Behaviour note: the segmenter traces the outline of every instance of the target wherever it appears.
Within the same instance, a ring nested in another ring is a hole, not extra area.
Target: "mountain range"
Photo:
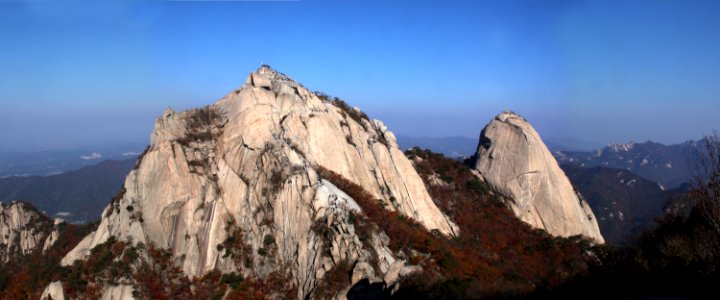
[[[578,191],[589,203],[596,215],[603,235],[611,244],[625,244],[634,241],[640,234],[656,225],[655,221],[665,214],[665,210],[677,196],[689,192],[689,187],[694,181],[693,172],[698,164],[704,140],[671,145],[665,145],[654,142],[615,144],[593,151],[555,151],[553,154]]]
[[[425,149],[430,149],[439,153],[441,153],[448,157],[466,158],[472,155],[477,145],[477,139],[473,139],[461,136],[441,137],[418,137],[398,135],[397,138],[399,147],[406,150],[415,147],[419,147]]]
[[[47,216],[28,203],[12,201],[0,205],[0,256],[0,298],[83,299],[366,299],[471,298],[524,297],[550,291],[618,260],[604,243],[623,244],[648,231],[654,219],[662,215],[670,191],[662,185],[634,174],[631,169],[667,180],[666,186],[687,177],[671,177],[658,166],[677,164],[679,153],[650,143],[617,145],[593,152],[552,152],[527,120],[510,110],[497,115],[483,128],[473,150],[464,161],[413,146],[403,153],[394,134],[383,124],[336,97],[309,90],[286,75],[264,65],[247,77],[245,84],[210,105],[178,112],[168,107],[154,123],[150,144],[137,160],[111,161],[54,176],[12,177],[0,180],[0,191],[8,198],[27,198],[52,215],[89,220],[94,213],[100,221],[79,227]],[[453,152],[463,144],[462,138],[452,138],[443,150]],[[610,169],[611,163],[628,163],[625,169]],[[63,210],[74,205],[78,210]]]
[[[663,214],[665,206],[674,192],[687,190],[687,186],[670,189],[625,169],[606,167],[604,162],[597,157],[593,161],[596,165],[592,167],[582,166],[574,159],[566,156],[565,152],[556,151],[552,154],[557,158],[565,157],[561,166],[578,192],[587,200],[592,210],[598,217],[598,222],[603,235],[610,244],[624,244],[633,240],[639,233],[653,225],[655,219]],[[109,199],[113,197],[135,163],[135,158],[121,161],[102,161],[96,165],[56,175],[42,176],[12,177],[0,179],[0,200],[7,202],[14,200],[27,201],[51,216],[63,217],[70,222],[90,222],[95,221]],[[400,136],[398,142],[401,147],[410,148],[415,145],[445,154],[449,157],[456,157],[459,152],[451,149],[462,149],[463,153],[468,153],[469,139],[462,137],[434,138],[418,138]],[[667,146],[655,143],[644,143],[643,146],[634,148],[637,154],[655,161],[664,157],[654,157],[656,153],[676,153],[676,161],[684,161],[680,157],[690,149],[696,149],[698,142]],[[601,152],[608,153],[620,153],[616,150],[634,147],[629,144],[626,148],[616,145],[583,154],[589,157]],[[658,150],[641,153],[639,149],[668,148],[672,150]],[[583,152],[571,152],[575,157],[579,157]],[[685,151],[676,151],[684,147]]]
[[[473,155],[477,147],[477,138],[472,138],[461,136],[433,137],[410,136],[406,135],[397,135],[398,143],[401,149],[409,149],[413,147],[419,147],[432,150],[443,154],[448,157],[455,158],[467,158]],[[564,139],[560,140],[544,140],[544,142],[551,151],[581,151],[594,148],[593,143],[577,139]]]
[[[506,112],[495,117],[484,130],[471,167],[431,152],[415,148],[403,154],[393,133],[383,124],[337,98],[311,92],[288,76],[264,66],[249,75],[244,85],[211,105],[181,112],[168,109],[156,120],[150,145],[133,166],[116,196],[106,205],[92,231],[62,257],[47,264],[61,272],[38,278],[30,286],[44,287],[27,292],[52,299],[72,298],[216,298],[241,299],[249,293],[257,298],[344,299],[389,297],[416,298],[438,289],[457,289],[455,278],[460,275],[468,282],[455,295],[490,295],[530,291],[547,280],[561,282],[584,269],[587,260],[585,247],[603,241],[593,214],[577,195],[536,132],[523,118]],[[29,271],[15,264],[1,296],[12,295],[21,280],[15,277]],[[9,241],[8,250],[28,243],[22,238]],[[39,247],[23,252],[42,256]],[[12,224],[23,224],[23,217],[13,217]],[[27,226],[19,225],[7,230],[20,231]],[[46,223],[40,232],[53,232]],[[529,142],[519,138],[528,135],[534,138]],[[42,248],[54,248],[51,241]]]
[[[570,179],[574,187],[585,197],[593,211],[597,214],[601,231],[609,243],[622,244],[631,240],[638,233],[652,225],[654,219],[662,215],[668,197],[673,191],[627,170],[601,166],[605,164],[597,158],[593,161],[596,165],[592,167],[582,166],[574,159],[566,156],[565,152],[556,151],[552,154],[557,158],[566,157],[559,162],[566,162],[560,166]],[[13,200],[28,201],[49,215],[62,217],[71,222],[90,222],[95,220],[109,199],[117,193],[117,187],[122,185],[126,174],[131,170],[135,163],[135,158],[121,161],[102,161],[96,165],[60,174],[48,176],[33,176],[4,178],[0,179],[0,200],[8,202]],[[465,148],[469,147],[468,138],[460,137],[436,138],[417,138],[400,136],[398,142],[401,147],[410,148],[415,145],[445,154],[449,157],[457,157],[447,153],[461,153],[451,149],[462,149],[463,153],[469,153]],[[655,153],[665,153],[674,151],[663,150],[641,153],[637,150],[652,148],[665,148],[676,149],[691,146],[694,150],[698,142],[669,146],[653,143],[644,143],[642,147],[633,148],[639,152],[635,154],[655,160],[659,160],[663,157],[655,157]],[[600,152],[617,153],[614,149],[625,149],[617,145],[591,152],[583,152],[587,157]],[[575,156],[581,156],[582,152],[570,152]],[[674,160],[682,161],[681,154]],[[687,190],[687,186],[674,189]]]
[[[693,170],[696,166],[700,152],[699,146],[704,143],[700,141],[690,141],[680,144],[668,145],[652,142],[637,143],[633,142],[622,144],[615,144],[593,151],[580,152],[576,151],[557,151],[553,153],[560,164],[574,164],[581,167],[590,168],[597,166],[628,170],[647,179],[661,184],[663,188],[670,189],[678,187],[693,180]]]

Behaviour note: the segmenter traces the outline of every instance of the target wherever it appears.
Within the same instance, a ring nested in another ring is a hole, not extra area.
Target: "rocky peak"
[[[519,218],[532,226],[543,229],[554,235],[563,236],[582,235],[603,242],[596,219],[586,202],[580,198],[536,131],[526,120],[517,114],[506,111],[495,117],[482,131],[477,151],[472,160],[472,165],[492,188],[510,200],[508,204]]]
[[[524,122],[528,122],[525,119],[513,111],[509,110],[506,110],[501,113],[497,115],[494,119],[501,122],[511,124],[513,123],[507,120],[509,119],[518,119]]]
[[[44,249],[48,249],[57,238],[57,234],[53,237],[50,233],[52,226],[52,222],[49,218],[29,204],[22,202],[14,201],[8,204],[4,204],[0,201],[0,265],[20,256]]]
[[[298,298],[305,298],[314,293],[327,272],[348,262],[355,266],[352,283],[365,279],[371,283],[382,282],[388,287],[398,280],[397,274],[408,274],[413,267],[387,248],[387,236],[380,232],[370,233],[371,238],[360,240],[349,217],[360,209],[354,199],[327,179],[325,174],[333,174],[365,189],[368,194],[389,209],[413,219],[427,228],[449,235],[457,234],[457,227],[435,206],[420,177],[398,146],[394,136],[381,121],[373,120],[338,99],[321,98],[283,74],[263,66],[248,76],[245,85],[210,106],[178,112],[169,109],[157,120],[151,137],[152,143],[128,177],[121,192],[105,210],[97,230],[89,235],[63,259],[62,264],[67,265],[87,257],[91,249],[112,237],[120,241],[132,241],[170,250],[177,265],[189,276],[199,276],[214,270],[239,273],[249,278],[263,278],[279,273],[291,278],[287,285],[296,288]],[[221,247],[228,240],[242,244],[244,257],[231,256],[234,250]]]
[[[285,82],[283,83],[298,85],[295,81],[283,73],[281,73],[273,69],[268,65],[261,65],[255,73],[269,79],[272,82]]]

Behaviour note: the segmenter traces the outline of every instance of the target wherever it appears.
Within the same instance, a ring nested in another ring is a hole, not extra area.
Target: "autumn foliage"
[[[61,279],[62,275],[65,271],[65,268],[60,267],[59,262],[69,250],[76,246],[78,242],[93,229],[94,225],[78,225],[64,223],[56,225],[60,235],[57,241],[43,254],[41,249],[31,254],[22,256],[8,262],[0,267],[0,299],[38,299],[44,288],[51,282]]]
[[[389,247],[396,255],[405,259],[411,264],[423,266],[423,271],[405,278],[394,296],[398,298],[460,298],[492,296],[521,296],[534,291],[555,287],[587,269],[589,242],[578,237],[568,239],[552,237],[523,223],[465,166],[459,162],[425,150],[414,149],[408,153],[437,206],[459,226],[459,236],[446,236],[437,231],[429,231],[412,219],[389,209],[395,199],[377,199],[360,186],[321,166],[315,166],[317,173],[343,190],[361,206],[363,212],[347,215],[367,250],[372,233],[385,232],[390,238]],[[262,278],[234,273],[222,274],[216,271],[194,278],[187,277],[169,250],[112,238],[92,249],[89,257],[68,267],[59,267],[59,260],[93,228],[66,224],[62,229],[62,237],[44,256],[39,253],[24,257],[15,264],[6,264],[0,273],[0,299],[35,299],[50,282],[61,280],[68,297],[94,299],[99,297],[103,286],[117,284],[133,284],[135,297],[141,299],[227,299],[288,299],[297,297],[297,291],[287,274],[276,272]],[[252,268],[256,254],[244,243],[243,232],[229,223],[227,230],[231,233],[227,240],[216,246],[223,256],[232,257],[239,271]],[[317,296],[334,294],[323,292],[339,290],[349,284],[350,263],[344,263],[327,273],[327,279],[317,288]],[[268,235],[263,238],[264,246],[272,248],[276,237]],[[376,258],[369,263],[377,267]],[[323,228],[313,228],[321,233]]]
[[[320,166],[316,167],[320,176],[333,183],[352,197],[363,208],[363,216],[356,217],[357,232],[367,232],[373,228],[384,231],[390,238],[390,248],[396,253],[405,253],[411,263],[422,265],[424,271],[405,280],[395,297],[402,298],[433,298],[435,292],[440,299],[452,294],[454,298],[524,295],[538,289],[556,286],[587,268],[584,250],[589,248],[589,242],[579,237],[567,239],[553,237],[540,230],[534,229],[517,219],[498,197],[492,195],[487,186],[482,182],[463,164],[427,150],[413,149],[406,154],[414,161],[416,169],[423,179],[436,205],[456,223],[461,231],[458,237],[445,236],[437,231],[431,232],[416,222],[396,212],[385,208],[386,200],[373,198],[367,191],[338,174]],[[432,184],[431,178],[441,178],[442,184]]]

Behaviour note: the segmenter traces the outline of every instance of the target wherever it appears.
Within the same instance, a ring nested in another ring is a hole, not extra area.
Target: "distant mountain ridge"
[[[428,149],[444,154],[446,156],[454,158],[461,157],[467,157],[473,154],[477,145],[477,139],[460,136],[438,137],[424,137],[406,136],[398,135],[397,137],[400,148],[406,150],[416,146],[421,148]]]
[[[144,144],[137,143],[135,144],[105,145],[81,147],[70,149],[53,150],[31,151],[8,151],[0,150],[0,178],[4,178],[14,176],[46,176],[55,175],[93,165],[105,160],[117,160],[136,159],[145,146]]]
[[[466,158],[474,154],[478,143],[478,139],[461,136],[433,137],[410,136],[404,135],[398,135],[397,137],[400,148],[406,150],[416,146],[425,149],[430,149],[435,152],[441,153],[448,157],[455,158]],[[545,141],[546,146],[552,151],[581,151],[585,149],[590,149],[592,143],[580,140],[572,139],[566,139],[564,140],[549,140]]]
[[[32,204],[40,210],[45,212],[50,216],[61,217],[71,222],[89,222],[98,219],[103,209],[114,195],[119,191],[128,173],[134,168],[136,158],[118,161],[112,160],[103,161],[95,165],[57,175],[47,176],[11,177],[0,179],[0,201],[9,202],[14,200],[25,201]]]
[[[642,143],[633,142],[622,144],[613,144],[595,151],[556,151],[552,154],[560,164],[574,164],[581,167],[590,168],[598,166],[628,170],[649,180],[662,184],[663,188],[670,189],[677,187],[692,180],[692,171],[697,160],[702,143],[702,141],[689,141],[684,143],[672,145],[666,145],[649,141]]]

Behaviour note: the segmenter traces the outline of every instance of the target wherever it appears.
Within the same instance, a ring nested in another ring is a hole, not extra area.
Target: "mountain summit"
[[[567,178],[534,128],[522,117],[512,112],[503,112],[497,116],[482,130],[477,151],[471,163],[493,189],[510,200],[508,204],[519,218],[534,227],[544,229],[551,234],[561,236],[583,235],[601,243],[604,241],[593,213],[585,201],[580,199]]]
[[[187,276],[202,276],[216,270],[226,274],[236,272],[247,278],[288,278],[284,285],[295,290],[298,300],[310,297],[333,269],[350,265],[353,285],[363,280],[388,286],[415,269],[387,248],[389,238],[381,232],[355,232],[353,215],[362,211],[351,192],[336,185],[339,181],[362,187],[367,197],[431,230],[447,235],[456,235],[459,229],[434,204],[420,177],[398,146],[395,137],[382,122],[370,119],[363,113],[339,100],[311,92],[290,78],[265,65],[248,76],[245,85],[209,106],[180,112],[167,109],[155,123],[150,146],[127,177],[123,189],[105,209],[97,230],[89,235],[63,259],[62,264],[69,266],[94,254],[89,250],[110,241],[125,241],[169,250],[173,261]],[[123,294],[133,282],[127,279],[114,286],[104,286],[104,295]]]

